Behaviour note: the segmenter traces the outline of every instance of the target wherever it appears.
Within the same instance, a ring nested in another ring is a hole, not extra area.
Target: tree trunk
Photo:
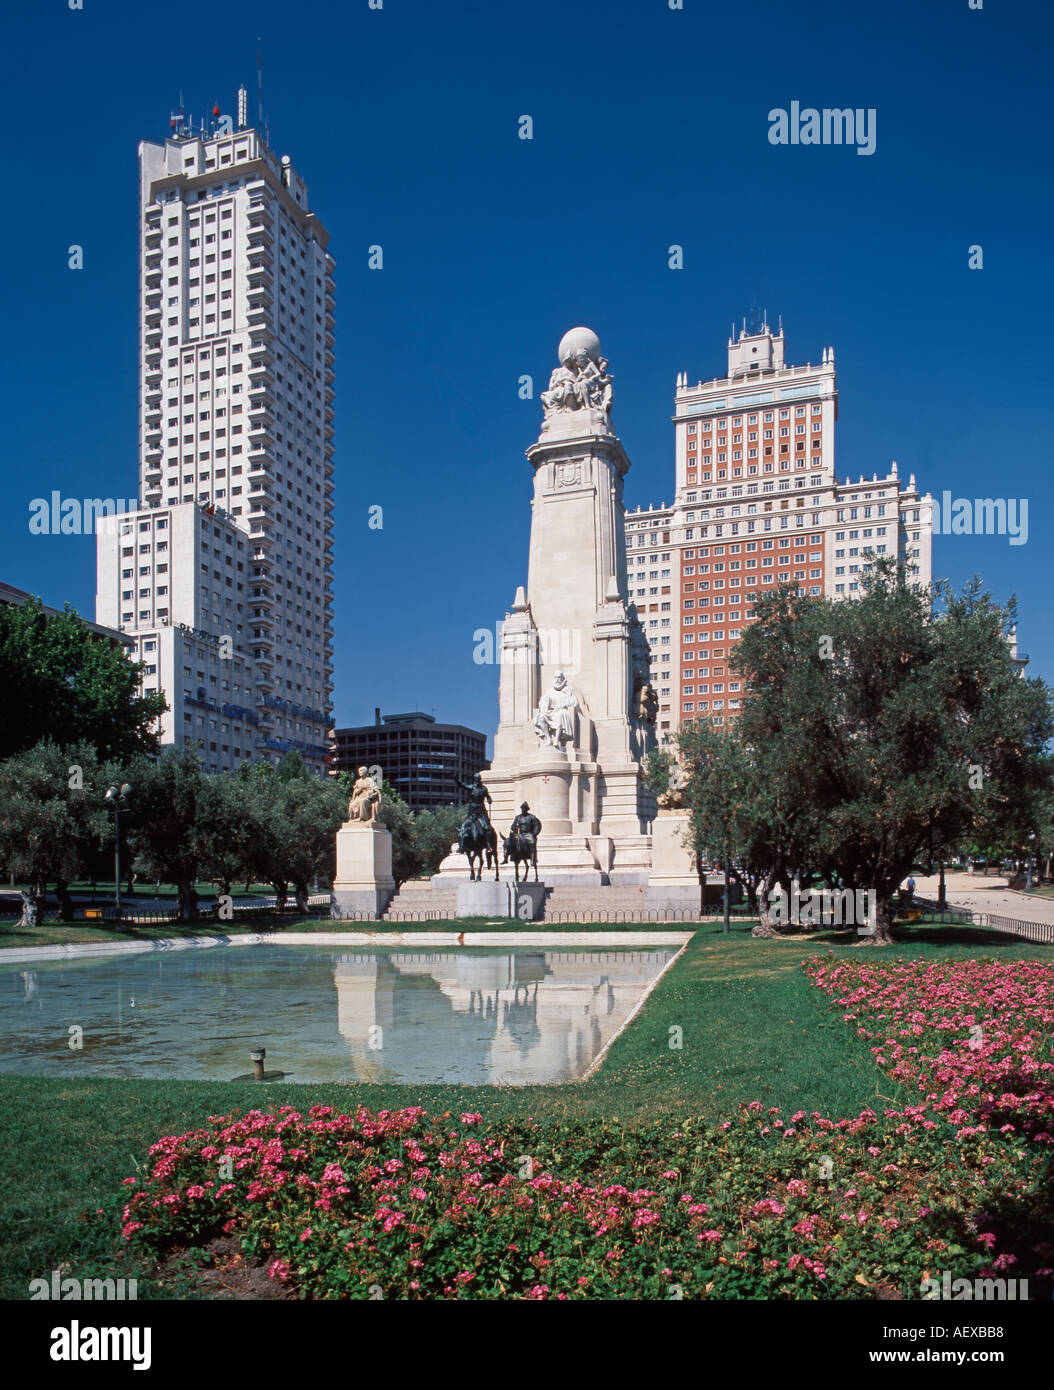
[[[894,939],[892,934],[893,916],[889,899],[883,895],[876,895],[875,921],[873,933],[863,938],[864,944],[877,945],[885,945],[892,944]]]
[[[309,910],[308,893],[308,888],[306,883],[298,882],[295,887],[295,898],[297,910],[303,914],[307,914]]]
[[[74,904],[68,888],[68,884],[64,881],[56,881],[56,895],[58,902],[61,920],[71,923],[74,915]]]
[[[276,911],[279,913],[284,912],[288,896],[288,882],[277,882],[272,884],[276,895]]]
[[[181,922],[189,922],[197,919],[197,896],[194,880],[184,879],[179,881],[177,885],[180,917]]]

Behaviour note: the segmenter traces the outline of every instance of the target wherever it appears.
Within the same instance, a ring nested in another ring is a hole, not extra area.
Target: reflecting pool
[[[266,1047],[265,1078],[295,1082],[380,1082],[518,1085],[569,1081],[581,1077],[626,1021],[679,948],[675,945],[640,948],[338,948],[259,944],[0,967],[0,1072],[39,1075],[234,1080],[252,1077],[251,1048]]]

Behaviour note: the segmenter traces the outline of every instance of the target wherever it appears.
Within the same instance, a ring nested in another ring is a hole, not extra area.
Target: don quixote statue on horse
[[[482,782],[481,775],[476,773],[472,783],[457,783],[468,795],[467,813],[459,834],[458,849],[470,859],[470,881],[481,881],[484,860],[488,869],[493,865],[495,881],[499,880],[499,871],[496,833],[490,822],[487,806],[491,801],[491,796]]]

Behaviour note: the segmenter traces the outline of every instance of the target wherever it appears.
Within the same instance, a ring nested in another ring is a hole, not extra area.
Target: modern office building
[[[334,271],[327,235],[288,156],[276,157],[259,131],[247,127],[245,89],[239,91],[237,123],[220,116],[195,128],[178,115],[164,143],[143,142],[139,148],[141,247],[140,508],[99,526],[96,620],[135,637],[137,655],[148,665],[147,686],[163,689],[171,709],[162,722],[163,744],[200,741],[207,771],[234,768],[244,759],[276,761],[293,748],[319,776],[327,770],[332,684],[332,567]]]
[[[437,723],[432,715],[416,712],[382,716],[378,707],[373,725],[333,730],[334,753],[332,770],[353,772],[360,766],[381,770],[379,775],[397,789],[412,810],[463,803],[465,798],[460,783],[468,782],[476,772],[487,769],[485,734],[463,726]]]
[[[745,325],[728,340],[727,375],[694,385],[680,372],[675,388],[675,494],[672,506],[626,512],[629,589],[651,649],[652,682],[659,697],[658,733],[672,735],[683,721],[706,716],[719,726],[741,706],[741,683],[729,666],[729,655],[752,616],[751,593],[788,581],[808,594],[850,599],[857,595],[871,556],[894,555],[917,584],[931,582],[932,497],[920,494],[913,475],[904,483],[894,461],[884,477],[838,479],[834,448],[838,400],[833,348],[823,348],[820,364],[787,365],[782,324],[776,333],[765,320],[752,332]]]

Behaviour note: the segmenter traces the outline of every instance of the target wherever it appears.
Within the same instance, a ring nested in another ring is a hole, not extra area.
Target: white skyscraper
[[[279,761],[288,749],[298,750],[315,773],[324,773],[332,690],[333,260],[327,251],[328,234],[308,205],[308,191],[285,155],[279,162],[256,130],[244,128],[245,92],[241,92],[238,127],[222,116],[195,132],[179,115],[166,142],[140,144],[141,255],[140,510],[122,515],[98,534],[97,621],[134,634],[148,689],[163,689],[171,709],[161,720],[164,744],[200,741],[207,771],[236,767],[243,759]]]

